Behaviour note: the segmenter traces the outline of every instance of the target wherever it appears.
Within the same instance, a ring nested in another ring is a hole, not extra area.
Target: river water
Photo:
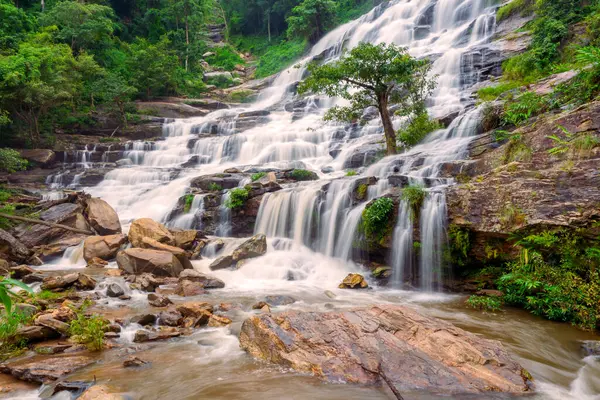
[[[402,0],[385,3],[359,19],[337,28],[317,43],[303,61],[281,73],[253,104],[234,109],[216,111],[205,117],[165,122],[163,141],[130,143],[126,155],[131,165],[111,170],[99,185],[84,190],[107,201],[116,209],[126,230],[134,218],[149,217],[176,227],[200,229],[194,217],[205,209],[202,194],[195,197],[190,214],[169,221],[167,217],[194,177],[222,172],[228,168],[306,168],[319,173],[319,181],[291,184],[263,198],[254,231],[269,236],[269,252],[234,271],[209,271],[208,263],[219,254],[204,254],[205,259],[193,262],[196,269],[219,276],[227,287],[197,298],[216,304],[229,302],[234,323],[230,328],[203,329],[188,337],[140,347],[138,357],[152,362],[152,367],[125,371],[120,367],[127,348],[137,326],[127,326],[120,340],[124,348],[103,352],[99,363],[78,372],[70,379],[98,379],[138,399],[260,399],[388,399],[392,395],[383,388],[321,383],[318,379],[257,362],[240,350],[237,336],[243,319],[252,314],[251,305],[269,295],[289,295],[298,300],[294,304],[273,309],[327,310],[383,303],[410,304],[425,313],[448,320],[465,329],[503,342],[537,381],[538,399],[600,399],[600,364],[591,358],[583,359],[578,342],[595,337],[566,325],[541,320],[523,311],[510,309],[492,314],[464,308],[464,297],[439,293],[442,267],[441,250],[444,243],[446,214],[444,188],[453,181],[439,177],[442,164],[467,158],[467,144],[478,132],[480,112],[469,98],[470,87],[481,79],[472,61],[479,50],[493,48],[496,3],[485,0]],[[362,127],[322,122],[322,116],[327,107],[342,103],[337,99],[312,98],[300,102],[292,89],[305,72],[305,63],[316,57],[330,62],[361,41],[394,43],[407,47],[413,56],[431,58],[438,85],[428,107],[431,114],[437,117],[459,113],[449,127],[432,133],[421,144],[400,155],[381,159],[369,166],[357,168],[358,175],[346,178],[344,170],[364,149],[381,150],[382,131],[376,119]],[[407,204],[400,202],[389,260],[394,272],[392,288],[377,288],[360,292],[337,289],[337,285],[348,272],[361,272],[363,268],[352,260],[352,242],[366,202],[390,191],[389,174],[404,175],[411,182],[424,185],[429,193],[420,213],[421,245],[414,247]],[[131,301],[101,300],[96,307],[104,313],[120,317],[148,310],[145,294],[133,292]],[[72,249],[61,259],[41,268],[54,270],[84,268],[78,249]],[[378,183],[369,188],[365,201],[356,205],[349,198],[359,179],[370,176],[378,177]],[[399,291],[407,270],[417,270],[419,291]],[[217,236],[231,235],[230,216],[223,207]],[[268,111],[246,129],[241,129],[244,113]],[[45,388],[19,393],[20,398],[46,396]],[[406,393],[404,398],[425,399],[438,398],[431,393]],[[230,252],[241,239],[228,239],[220,255]],[[469,398],[505,398],[494,393]],[[419,265],[411,265],[415,251],[419,251]],[[195,164],[182,167],[194,155]]]

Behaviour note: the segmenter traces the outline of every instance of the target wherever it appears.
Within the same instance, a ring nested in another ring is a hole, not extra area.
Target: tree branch
[[[350,78],[342,78],[342,80],[344,80],[347,82],[360,87],[374,91],[375,91],[375,87],[371,85],[361,83]]]
[[[95,233],[90,231],[74,228],[65,225],[52,223],[46,221],[29,218],[24,217],[16,216],[0,213],[0,217],[14,220],[36,224],[40,224],[48,226],[55,228],[62,229],[78,233],[89,235],[95,235]]]

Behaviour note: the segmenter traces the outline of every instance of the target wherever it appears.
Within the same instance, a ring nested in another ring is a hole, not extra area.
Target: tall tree
[[[365,108],[373,106],[378,109],[384,130],[388,155],[397,153],[396,137],[389,109],[389,104],[397,104],[397,114],[405,116],[422,113],[425,107],[425,100],[431,93],[435,85],[435,80],[428,77],[430,63],[426,60],[418,60],[410,56],[405,49],[392,44],[379,44],[361,43],[337,61],[323,65],[312,63],[308,68],[310,75],[298,86],[299,93],[313,92],[325,94],[332,97],[340,97],[349,101],[350,105],[333,107],[325,115],[326,120],[352,121],[359,119]]]
[[[304,37],[308,39],[313,43],[320,39],[327,30],[332,27],[335,22],[335,16],[336,4],[331,0],[305,0],[297,6],[292,9],[292,13],[287,20],[288,26],[287,37],[292,39],[299,37]]]

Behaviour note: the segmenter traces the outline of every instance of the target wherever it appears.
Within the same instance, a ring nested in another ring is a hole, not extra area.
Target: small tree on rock
[[[388,156],[397,153],[396,137],[389,109],[390,104],[395,104],[397,108],[396,114],[407,117],[423,113],[425,109],[425,100],[431,93],[435,85],[435,79],[429,78],[430,64],[429,60],[418,60],[409,55],[406,49],[392,44],[379,44],[361,43],[338,60],[324,65],[312,63],[308,66],[309,77],[300,84],[298,90],[301,94],[309,91],[325,94],[332,97],[340,97],[349,101],[350,105],[332,107],[325,115],[325,120],[352,121],[358,120],[366,108],[372,106],[377,108],[383,124]]]

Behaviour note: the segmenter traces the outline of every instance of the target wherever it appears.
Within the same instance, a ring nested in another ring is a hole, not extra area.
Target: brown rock
[[[352,273],[347,275],[339,286],[341,289],[347,288],[354,289],[363,288],[367,288],[368,284],[363,276],[359,274],[352,274]]]
[[[150,305],[156,307],[166,307],[174,303],[168,298],[169,297],[159,295],[154,293],[150,293],[147,297]]]
[[[135,356],[130,356],[123,362],[123,366],[126,368],[135,367],[140,367],[148,364],[148,362],[141,359]]]
[[[143,326],[148,325],[152,325],[156,322],[157,316],[153,314],[140,314],[142,315],[137,315],[131,318],[130,321],[132,323],[136,323]]]
[[[54,151],[47,149],[18,149],[21,157],[42,167],[48,167],[56,160],[56,155]]]
[[[133,341],[137,343],[152,341],[163,340],[171,338],[180,336],[181,332],[175,328],[171,327],[161,327],[161,329],[154,331],[146,331],[140,330],[136,331]]]
[[[143,247],[143,243],[142,239],[145,237],[152,239],[164,244],[173,245],[175,244],[175,240],[173,236],[165,226],[149,218],[142,218],[134,221],[131,225],[128,235],[130,243],[135,247]]]
[[[28,275],[35,273],[36,271],[32,268],[26,265],[17,265],[19,266],[12,267],[10,268],[11,276],[12,278],[17,279],[21,279]]]
[[[135,274],[150,273],[159,276],[170,276],[177,277],[183,271],[183,267],[178,259],[170,252],[147,249],[135,248],[131,248],[117,253],[117,263],[119,268],[130,274]]]
[[[198,231],[194,230],[183,230],[171,229],[170,231],[174,238],[175,246],[185,250],[190,250],[192,247],[198,235]]]
[[[10,274],[10,266],[8,262],[8,261],[5,260],[0,258],[0,275],[1,275],[5,276]]]
[[[185,269],[179,276],[179,282],[188,281],[200,283],[205,289],[221,288],[225,288],[225,283],[221,280],[215,277],[205,274],[199,272],[193,269]]]
[[[232,323],[232,321],[230,318],[214,314],[212,315],[211,315],[208,322],[208,326],[211,327],[221,327],[226,326]]]
[[[110,393],[110,391],[106,386],[100,385],[94,385],[87,389],[77,400],[122,400],[123,398],[121,395]]]
[[[60,337],[60,334],[54,330],[44,326],[26,326],[18,329],[14,337],[18,340],[24,340],[29,343],[43,341],[53,339]]]
[[[161,325],[171,326],[174,327],[180,325],[183,319],[182,313],[179,313],[174,307],[164,311],[161,311],[158,315],[158,324]]]
[[[213,307],[211,304],[204,302],[188,302],[177,305],[176,309],[180,313],[185,317],[194,317],[196,318],[206,314],[206,313],[211,314],[213,311]]]
[[[245,259],[257,257],[261,256],[265,254],[267,250],[267,246],[266,237],[264,234],[257,234],[251,238],[246,241],[233,251],[232,256],[232,261],[237,261]]]
[[[185,297],[189,297],[201,295],[206,294],[207,292],[204,287],[204,285],[198,282],[189,281],[185,280],[179,283],[178,283],[175,289],[175,294]]]
[[[39,326],[44,326],[48,328],[52,329],[59,333],[63,335],[67,335],[69,330],[69,324],[68,324],[57,319],[53,318],[51,314],[43,314],[35,319],[34,323]]]
[[[105,260],[109,260],[115,257],[121,246],[127,242],[127,237],[122,234],[114,234],[116,235],[98,236],[92,236],[85,239],[83,250],[83,256],[86,261],[89,261],[94,258],[99,258]]]
[[[18,262],[26,262],[31,254],[30,250],[26,246],[13,236],[4,230],[0,229],[0,258],[6,258],[13,261]]]
[[[376,384],[384,376],[388,384],[401,393],[405,391],[421,391],[451,394],[497,391],[513,393],[528,392],[527,372],[511,358],[499,342],[485,339],[456,327],[450,323],[421,315],[409,308],[402,306],[385,305],[340,312],[305,312],[293,311],[276,314],[260,314],[244,321],[240,335],[241,347],[256,357],[304,372],[314,373],[324,379],[364,384]]]
[[[88,261],[86,267],[89,268],[103,268],[107,266],[108,262],[98,257],[94,257],[89,260]]]
[[[33,360],[28,359],[11,362],[0,365],[0,372],[10,374],[18,379],[31,382],[44,383],[54,381],[67,375],[78,369],[88,365],[94,362],[93,358],[82,356],[56,356],[52,357],[39,357]]]
[[[503,297],[504,295],[504,293],[502,291],[498,290],[486,289],[482,289],[484,290],[480,290],[475,293],[478,296],[497,297]]]
[[[121,232],[121,225],[117,214],[113,208],[104,200],[97,198],[91,198],[86,201],[87,205],[86,210],[87,219],[94,230],[95,230],[102,235],[109,235],[116,234]]]
[[[167,245],[145,236],[142,240],[142,246],[140,247],[162,251],[166,251],[171,253],[177,257],[179,261],[182,265],[184,269],[192,269],[193,267],[191,263],[188,258],[187,252],[178,247]]]
[[[209,268],[212,270],[217,270],[221,269],[230,268],[234,263],[231,255],[226,255],[228,256],[222,256],[218,258],[210,264]]]

